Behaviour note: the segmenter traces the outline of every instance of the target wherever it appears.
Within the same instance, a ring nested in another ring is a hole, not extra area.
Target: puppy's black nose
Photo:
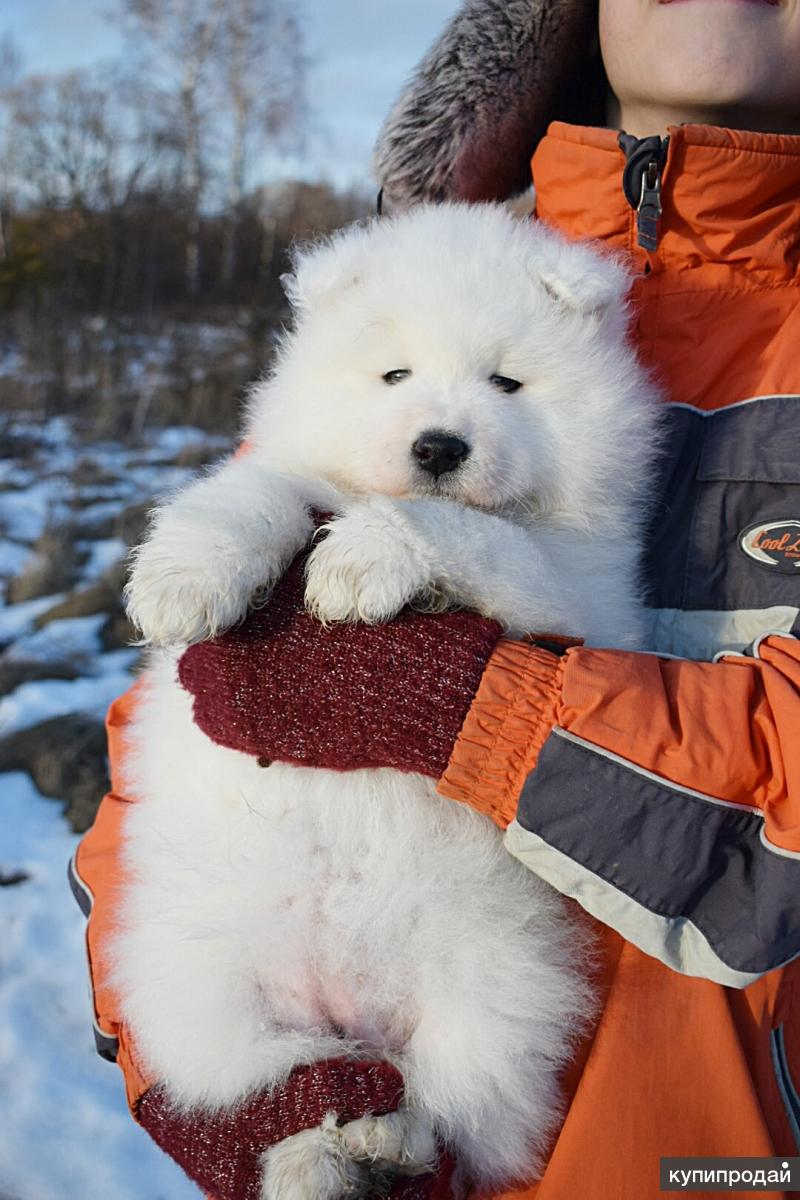
[[[468,456],[471,448],[464,441],[456,436],[441,431],[431,430],[422,433],[412,445],[412,453],[421,468],[430,473],[436,478],[443,474],[455,470]]]

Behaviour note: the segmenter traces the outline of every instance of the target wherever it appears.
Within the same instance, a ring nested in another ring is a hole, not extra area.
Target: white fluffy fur
[[[653,389],[625,340],[627,279],[617,264],[495,207],[430,207],[345,232],[299,256],[289,288],[297,318],[272,375],[253,390],[246,432],[252,451],[197,482],[160,510],[134,564],[128,591],[130,610],[148,640],[168,647],[153,655],[126,763],[139,800],[127,818],[126,845],[131,874],[116,951],[117,979],[138,1047],[179,1105],[224,1106],[285,1077],[294,1065],[340,1054],[385,1055],[405,1075],[407,1112],[360,1133],[370,1151],[329,1125],[266,1155],[264,1194],[274,1200],[335,1196],[341,1167],[355,1189],[359,1157],[407,1170],[425,1165],[433,1129],[454,1148],[462,1178],[495,1185],[532,1174],[560,1107],[555,1077],[588,1010],[583,941],[566,919],[560,899],[507,854],[492,822],[436,795],[432,781],[384,770],[339,774],[272,765],[212,744],[192,723],[190,698],[175,681],[181,644],[205,637],[243,617],[255,590],[269,588],[310,534],[312,505],[336,514],[308,562],[307,603],[324,620],[384,621],[410,600],[464,604],[500,619],[513,633],[547,629],[610,645],[635,645],[639,632],[638,565],[643,489],[655,442]],[[409,447],[430,428],[455,433],[472,447],[465,464],[435,481],[416,466]],[[493,374],[519,379],[524,387],[508,396],[489,383]],[[413,374],[390,387],[381,375],[402,367]],[[414,1137],[396,1133],[412,1112]]]

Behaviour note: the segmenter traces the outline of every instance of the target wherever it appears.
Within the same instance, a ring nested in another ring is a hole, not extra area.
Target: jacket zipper
[[[623,174],[623,188],[627,199],[636,214],[637,245],[646,251],[654,252],[658,247],[660,219],[662,214],[661,181],[669,144],[669,138],[650,137],[639,140],[621,132],[618,141],[626,156],[626,164]]]
[[[662,164],[659,159],[654,158],[649,160],[642,177],[639,203],[636,210],[637,234],[637,242],[640,247],[648,251],[655,251],[658,245],[659,227],[662,212],[661,195],[661,182]]]

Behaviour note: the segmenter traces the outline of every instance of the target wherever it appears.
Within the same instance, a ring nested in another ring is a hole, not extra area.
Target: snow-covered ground
[[[0,870],[22,870],[29,876],[23,883],[0,888],[0,1194],[9,1200],[197,1200],[199,1192],[133,1122],[128,1113],[118,1069],[98,1057],[93,1046],[85,961],[84,921],[67,888],[65,868],[77,842],[53,801],[40,796],[25,773],[0,775],[0,823],[3,831]]]
[[[196,1200],[199,1193],[129,1118],[119,1071],[94,1053],[86,975],[83,919],[66,884],[66,865],[79,839],[64,819],[57,799],[42,797],[26,772],[0,773],[0,897],[0,1200]],[[200,431],[186,428],[157,431],[137,446],[85,442],[71,422],[61,417],[43,424],[17,418],[0,423],[4,457],[0,465],[0,682],[10,681],[0,700],[0,745],[46,719],[81,711],[101,716],[109,701],[132,682],[137,653],[112,633],[110,612],[70,611],[69,604],[117,572],[127,546],[115,524],[124,523],[124,511],[186,480],[193,471],[181,463],[188,449],[201,452],[208,439]],[[6,603],[9,592],[27,572],[51,569],[46,557],[68,542],[58,591]],[[211,452],[226,448],[218,441]]]

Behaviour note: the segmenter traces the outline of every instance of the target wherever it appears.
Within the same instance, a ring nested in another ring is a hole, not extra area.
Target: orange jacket
[[[668,395],[664,465],[647,548],[652,654],[573,648],[561,659],[511,642],[497,646],[442,783],[442,793],[482,808],[506,826],[509,848],[595,919],[601,948],[597,968],[603,1011],[567,1082],[570,1106],[541,1183],[510,1194],[521,1200],[656,1200],[661,1156],[796,1155],[800,1134],[800,975],[800,913],[800,640],[800,580],[800,457],[795,450],[800,396],[800,139],[691,126],[672,129],[661,176],[663,213],[655,250],[638,248],[636,216],[620,185],[626,160],[614,132],[555,124],[540,144],[533,161],[538,214],[573,237],[600,237],[635,263],[635,337]],[[109,716],[114,788],[76,853],[75,886],[96,898],[87,932],[100,1044],[118,1049],[132,1106],[145,1085],[105,976],[102,949],[114,917],[119,819],[126,802],[116,751],[135,694],[114,704]]]

